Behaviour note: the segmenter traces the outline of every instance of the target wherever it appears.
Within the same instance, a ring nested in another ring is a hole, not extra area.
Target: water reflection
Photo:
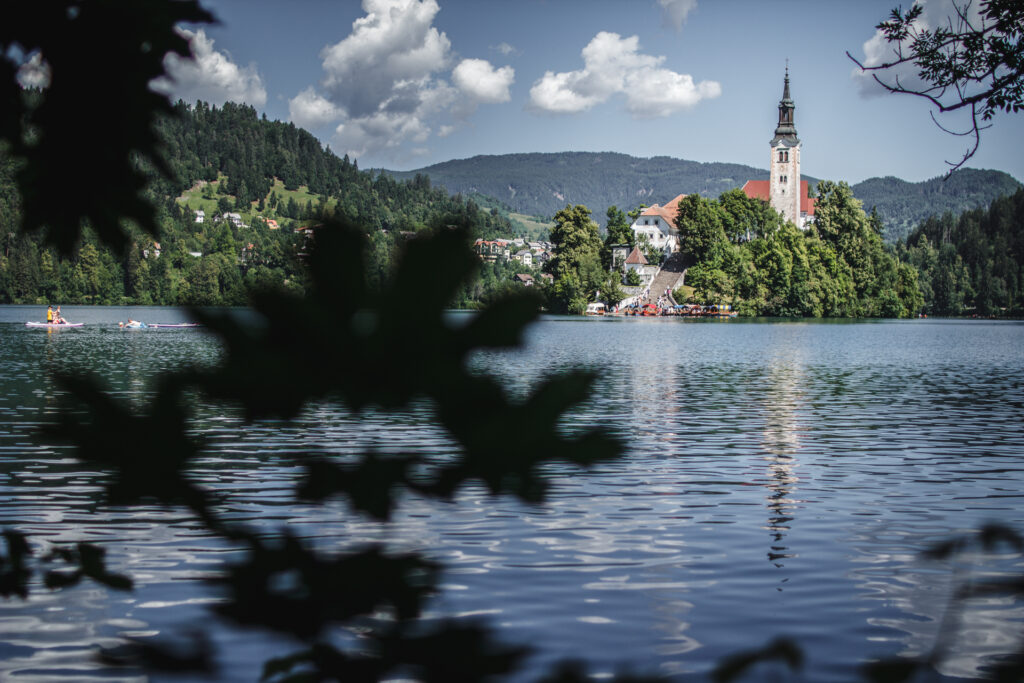
[[[223,496],[225,515],[275,536],[286,524],[310,545],[333,550],[372,541],[427,553],[450,567],[430,614],[485,618],[507,642],[532,642],[539,651],[520,680],[536,680],[543,665],[567,657],[588,659],[597,673],[629,669],[700,677],[721,657],[783,633],[810,644],[806,678],[815,681],[846,681],[864,658],[927,652],[939,629],[955,569],[921,561],[919,550],[956,530],[975,528],[992,517],[1024,529],[1024,327],[932,324],[677,324],[673,321],[547,321],[533,329],[528,350],[481,355],[484,365],[522,389],[559,365],[588,365],[601,371],[593,400],[579,408],[565,429],[607,425],[627,440],[627,457],[584,476],[568,466],[552,466],[553,496],[545,506],[529,507],[492,499],[470,486],[448,504],[406,497],[389,528],[352,514],[341,500],[322,507],[298,503],[288,493],[299,471],[281,452],[323,448],[341,457],[370,447],[448,457],[452,446],[421,412],[395,417],[370,412],[355,420],[326,405],[311,406],[297,423],[248,425],[220,407],[197,402],[195,428],[210,444],[193,476]],[[0,522],[28,531],[41,545],[89,540],[107,547],[112,570],[130,573],[140,588],[131,596],[107,595],[91,586],[58,593],[38,591],[32,601],[0,603],[0,679],[42,670],[51,680],[123,675],[101,669],[92,657],[95,647],[126,634],[175,634],[209,618],[206,606],[215,599],[200,582],[237,551],[205,535],[182,511],[153,508],[111,509],[96,505],[100,475],[75,462],[65,448],[39,441],[34,429],[52,416],[54,393],[48,371],[86,369],[103,376],[121,398],[142,398],[155,371],[217,358],[217,345],[193,332],[126,333],[100,327],[50,335],[0,323]],[[972,603],[945,675],[977,672],[987,659],[1006,652],[1021,605],[993,600]],[[260,663],[282,645],[217,624],[214,637],[231,645],[220,668],[238,679],[258,679]],[[1016,569],[1022,559],[1008,556],[980,565],[989,575]]]
[[[802,406],[802,388],[805,382],[798,356],[787,363],[775,363],[768,368],[767,389],[761,408],[764,418],[762,437],[769,471],[767,507],[770,513],[767,522],[767,528],[771,533],[771,542],[767,555],[768,561],[781,570],[785,565],[784,561],[797,556],[790,551],[785,539],[795,518],[798,502],[792,497],[799,481],[796,471],[799,464],[796,456],[800,451],[800,410]],[[777,590],[782,591],[789,577],[780,579]]]

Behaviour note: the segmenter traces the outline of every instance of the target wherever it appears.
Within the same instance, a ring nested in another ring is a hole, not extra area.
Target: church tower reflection
[[[795,557],[786,541],[799,502],[793,496],[800,481],[796,471],[799,466],[798,455],[801,448],[800,436],[799,409],[802,403],[800,366],[796,364],[770,365],[767,375],[763,408],[765,418],[762,442],[768,468],[766,486],[769,492],[765,502],[768,510],[767,529],[771,534],[767,558],[778,568],[783,568],[787,559]],[[780,584],[778,590],[784,590]]]

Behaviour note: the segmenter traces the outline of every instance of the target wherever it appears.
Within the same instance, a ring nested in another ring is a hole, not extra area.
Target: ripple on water
[[[319,506],[293,500],[303,452],[324,452],[343,460],[368,450],[413,452],[441,461],[455,454],[444,433],[429,423],[429,405],[419,405],[401,418],[370,412],[355,420],[327,404],[313,405],[295,423],[244,424],[237,413],[199,401],[194,431],[209,440],[191,475],[195,483],[219,495],[224,516],[277,539],[286,525],[303,541],[329,553],[373,541],[424,553],[449,567],[427,616],[485,620],[508,642],[531,642],[537,649],[521,681],[536,678],[541,666],[567,657],[586,658],[598,675],[622,668],[676,675],[705,672],[719,658],[779,635],[793,635],[808,651],[807,680],[843,681],[864,658],[925,653],[934,641],[958,566],[924,561],[919,551],[952,533],[973,529],[993,518],[1024,528],[1024,408],[1022,327],[930,324],[649,324],[568,322],[552,318],[531,329],[527,349],[479,354],[473,364],[500,376],[520,395],[541,376],[566,364],[587,364],[602,370],[592,398],[564,422],[569,433],[602,425],[624,440],[626,456],[584,475],[564,464],[550,465],[551,496],[539,507],[489,498],[479,486],[467,486],[451,503],[404,496],[389,527],[353,514],[342,499]],[[67,448],[41,440],[37,428],[55,416],[57,394],[47,372],[85,366],[102,375],[119,397],[136,401],[148,396],[155,370],[217,359],[215,343],[200,335],[120,335],[99,330],[51,338],[0,325],[0,523],[27,531],[39,547],[87,540],[107,547],[110,569],[131,574],[138,587],[127,597],[87,585],[58,593],[35,590],[31,602],[0,605],[0,678],[138,677],[99,668],[91,653],[127,634],[175,634],[209,620],[208,607],[220,599],[203,581],[240,552],[201,529],[185,511],[158,507],[115,508],[99,504],[102,475],[77,462]],[[965,613],[963,637],[941,671],[948,676],[972,675],[986,658],[1005,652],[1021,616],[1019,604],[980,600]],[[289,647],[217,624],[214,641],[227,648],[224,670],[255,680],[262,660]],[[1020,557],[1006,555],[978,566],[989,576],[1019,570]]]

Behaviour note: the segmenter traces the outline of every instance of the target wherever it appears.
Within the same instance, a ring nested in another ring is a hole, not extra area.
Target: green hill
[[[746,181],[768,179],[768,171],[740,164],[695,162],[667,157],[639,158],[611,152],[594,153],[565,152],[482,156],[450,161],[407,172],[386,171],[397,178],[412,178],[419,174],[429,176],[433,184],[467,195],[478,194],[492,197],[519,213],[549,217],[568,204],[586,204],[597,219],[602,221],[608,206],[615,205],[626,211],[643,204],[663,203],[682,193],[714,198],[727,190],[741,187]],[[1022,185],[1009,175],[998,171],[963,169],[944,182],[939,178],[912,184],[895,178],[872,178],[851,187],[868,211],[875,206],[886,228],[886,238],[892,242],[906,235],[912,227],[929,216],[949,211],[955,213],[988,205],[993,199],[1012,193]],[[804,175],[813,186],[819,179]]]
[[[928,218],[949,213],[957,215],[969,210],[987,207],[997,198],[1011,195],[1023,186],[1011,176],[1000,171],[967,169],[962,169],[945,180],[941,176],[917,183],[908,182],[894,177],[872,178],[853,186],[855,196],[862,201],[867,212],[874,206],[884,223],[886,240],[892,242],[906,238],[917,225]]]

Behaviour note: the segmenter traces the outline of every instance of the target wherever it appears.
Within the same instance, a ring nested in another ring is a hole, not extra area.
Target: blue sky
[[[932,123],[927,102],[907,96],[881,95],[858,78],[845,52],[870,59],[876,23],[886,18],[897,0],[824,1],[684,0],[309,0],[288,3],[257,0],[201,0],[221,21],[215,26],[191,27],[197,66],[174,66],[173,96],[221,104],[228,99],[247,102],[272,119],[290,120],[312,132],[338,154],[349,153],[361,166],[404,170],[479,154],[574,151],[614,151],[642,157],[661,155],[690,160],[732,162],[765,168],[788,58],[798,134],[803,141],[803,172],[811,176],[855,183],[869,177],[892,175],[916,182],[944,173],[947,160],[958,160],[968,141],[945,134]],[[1024,181],[1024,114],[998,116],[969,167],[1003,170]],[[928,0],[925,16],[933,21],[948,10],[950,0]],[[948,127],[963,125],[956,119],[942,119]]]

